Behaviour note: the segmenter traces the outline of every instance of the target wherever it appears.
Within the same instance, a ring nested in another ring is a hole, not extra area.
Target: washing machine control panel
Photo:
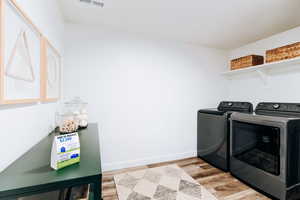
[[[244,102],[224,101],[220,103],[218,107],[218,110],[223,111],[230,111],[247,112],[253,112],[253,107],[251,103],[247,102]]]

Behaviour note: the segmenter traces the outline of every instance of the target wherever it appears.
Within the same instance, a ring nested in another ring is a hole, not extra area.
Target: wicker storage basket
[[[282,60],[294,58],[300,56],[300,42],[299,42],[292,44],[269,50],[266,51],[266,62],[268,63]]]
[[[231,70],[234,70],[248,67],[263,64],[264,62],[264,57],[259,55],[251,55],[247,56],[231,60]]]

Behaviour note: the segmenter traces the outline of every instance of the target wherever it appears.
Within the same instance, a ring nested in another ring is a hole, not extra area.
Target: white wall
[[[54,115],[57,105],[56,103],[49,103],[47,104],[16,105],[10,106],[0,106],[0,119],[1,123],[0,146],[1,157],[0,162],[0,172],[15,160],[23,154],[35,144],[48,134],[50,129],[53,128],[54,122]],[[25,12],[29,15],[32,20],[53,45],[56,46],[59,51],[63,53],[62,35],[64,26],[63,23],[58,6],[56,5],[56,1],[42,0],[37,0],[25,1],[19,0],[18,2]]]
[[[230,82],[229,87],[230,85],[229,95],[231,100],[243,100],[250,101],[256,103],[261,101],[284,102],[300,102],[300,94],[299,90],[300,80],[300,66],[292,66],[287,69],[282,69],[271,72],[269,78],[269,83],[265,86],[256,74],[254,73],[233,78]],[[300,41],[300,27],[293,29],[253,43],[249,44],[237,49],[232,50],[230,53],[230,59],[252,54],[265,55],[266,50],[289,44]]]
[[[224,79],[218,74],[226,69],[227,54],[223,51],[168,41],[157,41],[144,38],[140,36],[119,32],[109,31],[104,28],[100,30],[87,26],[68,24],[66,28],[65,39],[65,96],[69,98],[78,95],[89,103],[89,109],[90,121],[99,123],[101,141],[103,170],[107,170],[186,157],[195,156],[196,148],[196,117],[198,108],[215,107],[219,101],[223,99],[226,93]]]

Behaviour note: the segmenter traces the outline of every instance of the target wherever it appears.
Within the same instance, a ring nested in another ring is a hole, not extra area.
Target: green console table
[[[97,124],[89,124],[88,128],[79,131],[80,142],[81,146],[81,159],[80,163],[73,165],[57,171],[50,168],[50,159],[52,143],[54,134],[51,134],[45,138],[12,164],[0,174],[0,200],[9,200],[21,197],[68,188],[80,185],[89,184],[93,187],[94,199],[99,200],[101,199],[101,184],[102,176],[100,154],[100,150],[98,130]]]

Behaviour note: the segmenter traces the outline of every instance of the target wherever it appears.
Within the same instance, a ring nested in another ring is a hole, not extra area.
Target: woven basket
[[[249,67],[262,64],[264,63],[264,57],[259,55],[251,55],[247,56],[231,60],[231,70],[234,70]]]
[[[294,58],[300,56],[300,42],[299,42],[292,44],[269,50],[266,51],[266,61],[267,63],[274,62],[278,61],[283,60]]]

